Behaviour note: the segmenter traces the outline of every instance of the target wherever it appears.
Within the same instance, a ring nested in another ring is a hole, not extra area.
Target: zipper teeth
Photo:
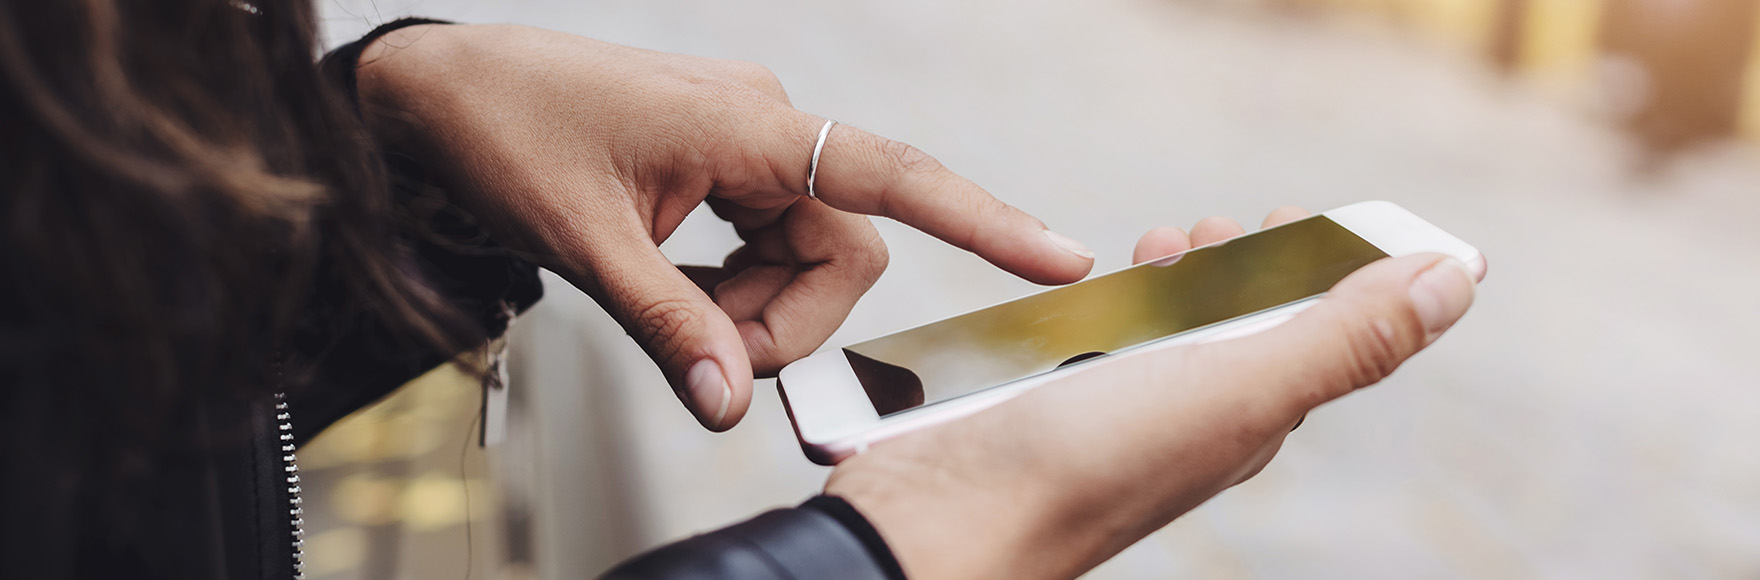
[[[284,393],[279,392],[274,395],[276,402],[274,406],[283,470],[286,476],[288,500],[288,513],[291,525],[290,540],[293,575],[294,580],[305,580],[303,552],[304,541],[302,496],[290,414]]]

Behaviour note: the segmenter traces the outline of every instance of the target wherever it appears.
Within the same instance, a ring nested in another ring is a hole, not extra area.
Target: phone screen
[[[1325,216],[1316,216],[1182,254],[845,347],[844,352],[879,415],[883,416],[954,398],[1093,358],[1322,294],[1355,270],[1388,255]]]

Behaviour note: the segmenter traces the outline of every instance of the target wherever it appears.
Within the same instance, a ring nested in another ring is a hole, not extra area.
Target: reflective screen
[[[1164,259],[846,347],[844,352],[879,414],[887,415],[1053,370],[1061,365],[1120,350],[1324,293],[1349,273],[1387,254],[1322,215]]]

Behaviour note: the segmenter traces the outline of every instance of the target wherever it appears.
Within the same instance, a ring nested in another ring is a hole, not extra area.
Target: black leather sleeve
[[[818,496],[796,508],[771,511],[735,525],[664,546],[630,560],[606,573],[602,580],[905,580],[902,570],[873,527],[845,501],[833,496]]]

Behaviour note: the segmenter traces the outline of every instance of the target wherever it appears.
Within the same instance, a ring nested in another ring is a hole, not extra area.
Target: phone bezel
[[[839,346],[823,350],[786,366],[778,375],[778,388],[805,454],[816,463],[831,465],[850,455],[864,451],[871,443],[934,424],[972,414],[1087,366],[1079,364],[881,417],[872,405]],[[1448,254],[1468,264],[1478,278],[1485,276],[1485,259],[1477,249],[1392,202],[1370,200],[1319,213],[1393,257],[1429,252]],[[1153,341],[1100,359],[1095,362],[1143,354],[1180,345],[1219,340],[1255,333],[1278,325],[1323,298],[1322,294]]]

